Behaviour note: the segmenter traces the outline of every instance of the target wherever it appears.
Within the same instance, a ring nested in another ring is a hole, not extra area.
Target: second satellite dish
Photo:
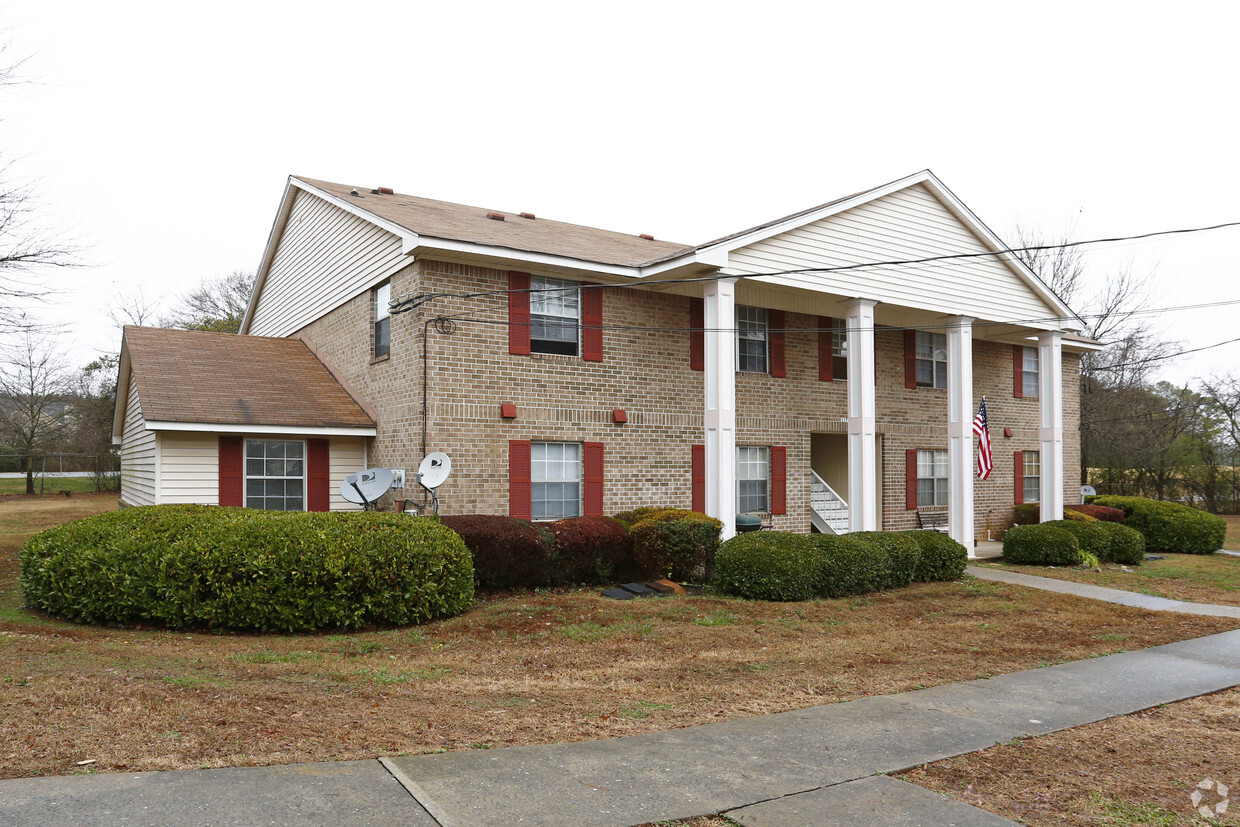
[[[443,452],[433,452],[425,457],[420,464],[418,471],[418,482],[425,488],[429,490],[437,489],[445,482],[451,471],[451,459]]]
[[[349,502],[369,506],[391,488],[394,478],[390,469],[384,468],[372,468],[346,477],[340,487],[340,495]]]

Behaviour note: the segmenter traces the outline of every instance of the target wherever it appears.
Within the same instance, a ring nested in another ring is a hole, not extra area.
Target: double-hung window
[[[1039,393],[1039,366],[1038,347],[1022,347],[1022,396],[1027,397],[1037,397]]]
[[[1035,503],[1040,502],[1040,457],[1039,452],[1024,451],[1023,456],[1023,503]]]
[[[535,352],[576,356],[579,352],[581,313],[581,297],[579,288],[574,282],[536,276],[530,278],[530,351]]]
[[[379,358],[390,355],[390,282],[385,282],[374,289],[373,293],[374,343],[374,357]]]
[[[846,320],[835,318],[832,322],[832,375],[834,379],[839,380],[847,379],[848,353],[848,346],[846,324]]]
[[[942,506],[948,505],[948,452],[943,450],[918,450],[917,455],[917,504],[918,508]]]
[[[305,443],[299,440],[245,439],[245,506],[251,508],[286,511],[305,511]]]
[[[582,512],[582,460],[580,443],[556,442],[531,442],[531,518],[535,521],[556,520],[580,516]]]
[[[946,334],[918,331],[915,338],[916,381],[917,387],[947,388],[947,347]]]
[[[738,446],[736,467],[737,485],[737,513],[764,513],[770,511],[770,477],[769,448],[762,446]]]
[[[766,309],[739,305],[736,308],[737,353],[737,371],[744,372],[768,373],[768,314]]]

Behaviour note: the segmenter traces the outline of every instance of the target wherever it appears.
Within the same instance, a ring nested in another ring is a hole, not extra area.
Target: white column
[[[735,366],[736,343],[735,326],[735,279],[720,279],[706,284],[704,291],[705,448],[706,468],[706,513],[723,523],[721,538],[725,540],[735,535],[736,509],[736,441]]]
[[[871,531],[880,529],[877,523],[877,502],[878,490],[876,452],[875,353],[874,336],[874,309],[876,300],[856,299],[846,305],[847,363],[847,401],[849,505],[850,531]]]
[[[948,319],[947,340],[948,374],[949,500],[949,535],[964,546],[972,557],[975,552],[975,538],[973,488],[974,464],[972,422],[975,413],[973,409],[972,333],[971,328],[972,318],[960,316]]]
[[[1062,340],[1062,331],[1048,331],[1038,336],[1039,367],[1040,449],[1040,522],[1063,519],[1064,487]]]

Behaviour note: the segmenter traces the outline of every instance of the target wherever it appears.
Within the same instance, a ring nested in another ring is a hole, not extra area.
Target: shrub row
[[[1142,535],[1133,529],[1115,522],[1062,520],[1035,525],[1015,526],[1006,532],[1003,543],[1003,556],[1005,561],[1016,564],[1031,565],[1072,566],[1085,562],[1091,557],[1104,562],[1112,562],[1130,565],[1140,565],[1144,559],[1145,545]]]
[[[460,613],[474,602],[473,572],[470,556],[458,536],[433,520],[383,513],[276,512],[188,505],[167,505],[125,509],[68,523],[33,536],[21,551],[21,582],[28,604],[74,621],[99,624],[156,623],[177,629],[185,627],[289,632],[374,625],[405,625]]]
[[[720,545],[716,558],[719,587],[727,593],[747,599],[798,601],[816,597],[840,597],[902,587],[914,580],[923,581],[958,579],[964,572],[967,556],[965,548],[941,533],[930,531],[894,532],[858,532],[845,535],[803,535],[772,531],[741,534]]]
[[[1072,511],[1087,515],[1097,520],[1118,523],[1123,523],[1126,517],[1122,509],[1092,504],[1085,505],[1065,505],[1065,512]]]
[[[1101,496],[1093,499],[1092,505],[1115,507],[1122,510],[1125,515],[1124,524],[1143,534],[1147,551],[1163,551],[1177,553],[1209,554],[1222,547],[1226,531],[1226,523],[1222,518],[1179,503],[1164,502],[1137,497]]]

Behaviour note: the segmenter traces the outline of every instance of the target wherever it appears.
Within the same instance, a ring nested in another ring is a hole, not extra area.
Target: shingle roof
[[[374,421],[301,340],[182,330],[125,326],[124,339],[136,381],[143,416],[145,420],[222,425],[252,425],[339,428],[374,428]]]
[[[541,218],[523,218],[519,214],[457,204],[401,194],[375,194],[371,187],[353,186],[296,176],[295,180],[303,182],[347,202],[380,218],[423,236],[560,256],[602,264],[634,267],[656,260],[691,252],[694,247],[680,244]],[[489,212],[504,215],[503,221],[487,218]]]

